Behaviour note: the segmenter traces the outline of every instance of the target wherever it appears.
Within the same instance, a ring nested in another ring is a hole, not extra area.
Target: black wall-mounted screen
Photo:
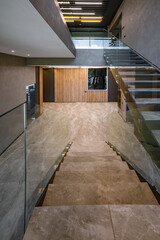
[[[105,68],[91,68],[89,69],[88,70],[88,90],[106,90],[107,88],[107,69]]]

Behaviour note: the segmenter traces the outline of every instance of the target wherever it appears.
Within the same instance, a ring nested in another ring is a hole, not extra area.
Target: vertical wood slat
[[[56,69],[55,70],[55,102],[107,102],[108,100],[108,92],[106,91],[87,91],[88,75],[88,70],[84,68],[58,68]]]

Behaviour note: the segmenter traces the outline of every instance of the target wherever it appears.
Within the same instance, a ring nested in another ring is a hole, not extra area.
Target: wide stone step
[[[65,164],[67,162],[88,162],[101,161],[99,162],[103,161],[101,162],[107,161],[111,161],[115,160],[122,161],[121,157],[117,155],[118,156],[103,156],[105,157],[100,156],[96,157],[98,156],[86,157],[67,157],[67,155],[64,159]]]
[[[57,207],[47,207],[35,208],[32,216],[27,230],[25,234],[24,240],[92,240],[114,240],[113,229],[112,230],[111,218],[108,206],[59,206]]]
[[[74,144],[74,141],[69,151],[72,152],[101,152],[112,151],[112,149],[103,141],[99,141],[97,142],[85,142],[79,143],[75,142]]]
[[[114,151],[110,149],[111,150],[109,150],[105,152],[75,152],[69,151],[67,154],[67,156],[76,157],[74,156],[79,157],[89,157],[100,156],[104,157],[102,156],[117,156],[116,152],[114,152]]]
[[[96,183],[104,185],[107,185],[113,183],[118,183],[122,182],[125,184],[131,182],[140,182],[139,179],[136,174],[135,171],[129,170],[125,170],[121,171],[117,170],[109,170],[105,173],[100,171],[93,172],[95,171],[82,172],[84,171],[76,171],[72,172],[68,171],[60,171],[56,172],[56,175],[54,179],[54,184],[70,184],[75,183],[73,184],[86,183]]]
[[[99,184],[50,184],[44,201],[43,206],[66,205],[92,205],[115,204],[150,204],[155,205],[153,204],[158,204],[154,196],[147,183],[137,183],[120,183],[110,184],[106,186]]]
[[[160,227],[159,223],[160,215],[160,210],[159,206],[153,205],[110,205],[86,206],[60,206],[35,208],[28,227],[23,240],[69,240],[92,240],[90,239],[99,240],[130,240],[137,239],[146,240],[150,239],[155,240],[160,240]]]
[[[127,164],[124,162],[119,161],[115,160],[114,160],[110,162],[101,162],[97,161],[91,162],[87,162],[83,163],[79,162],[63,162],[60,167],[60,171],[78,171],[76,170],[85,171],[100,171],[113,170],[117,169],[118,170],[125,170],[129,169]]]

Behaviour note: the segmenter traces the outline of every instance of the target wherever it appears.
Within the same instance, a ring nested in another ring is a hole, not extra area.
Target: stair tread
[[[82,206],[59,206],[35,208],[23,240],[52,240],[50,239],[59,240],[76,240],[92,240],[90,239],[99,240],[115,240],[114,235],[116,236],[116,240],[129,239],[127,240],[138,239],[144,239],[160,240],[160,227],[159,223],[160,215],[160,210],[159,206],[153,205],[110,205],[86,206]]]
[[[75,156],[79,157],[77,156],[81,157],[80,156],[84,157],[85,156],[87,157],[92,156],[90,157],[94,156],[92,157],[97,156],[97,157],[100,156],[104,157],[107,156],[117,156],[116,152],[115,152],[112,150],[105,152],[73,152],[69,151],[67,154],[67,156],[73,156],[77,157]]]
[[[106,240],[106,235],[108,240],[114,240],[113,229],[112,230],[111,218],[109,210],[109,207],[104,205],[105,206],[61,206],[47,207],[35,208],[28,227],[23,240],[52,240],[50,239],[57,240],[92,240],[90,239],[99,240]]]
[[[64,159],[64,162],[87,162],[92,161],[90,162],[94,161],[92,162],[97,161],[108,161],[117,160],[122,161],[121,157],[117,155],[118,156],[96,156],[88,157],[90,156],[86,157],[81,156],[83,157],[71,157],[73,156],[69,157],[67,155]]]
[[[73,143],[71,149],[70,148],[69,152],[99,152],[114,151],[103,141],[99,141],[97,142],[93,142],[77,143],[78,142]]]
[[[126,183],[128,184],[121,183],[109,184],[105,186],[101,184],[97,184],[93,183],[89,184],[59,184],[61,185],[55,184],[50,184],[44,201],[43,206],[64,205],[86,205],[117,204],[158,204],[158,203],[149,187],[147,183],[139,183],[133,182],[135,183]]]
[[[116,160],[114,160],[110,162],[101,162],[97,161],[91,162],[86,162],[80,163],[82,162],[76,162],[62,163],[60,167],[60,171],[67,171],[65,170],[73,171],[77,171],[77,169],[83,171],[92,171],[90,170],[96,171],[100,170],[102,171],[106,171],[108,169],[120,169],[118,170],[125,169],[129,169],[127,164],[125,162],[121,162]]]
[[[137,103],[148,104],[160,104],[160,98],[135,98],[135,102]]]
[[[157,120],[155,121],[159,120],[160,120],[160,111],[145,111],[141,112],[142,115],[146,121],[151,121],[154,120],[152,121]]]
[[[54,184],[62,184],[67,183],[65,184],[72,183],[97,183],[101,184],[106,185],[110,183],[117,182],[122,182],[126,183],[131,182],[139,182],[139,179],[134,171],[128,170],[119,171],[119,170],[109,170],[105,172],[106,173],[99,171],[88,171],[87,173],[82,171],[76,171],[72,172],[68,171],[57,171],[54,180]]]

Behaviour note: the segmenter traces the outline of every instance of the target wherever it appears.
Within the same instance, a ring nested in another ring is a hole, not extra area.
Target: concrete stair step
[[[116,161],[118,160],[114,160],[110,162],[101,162],[97,161],[91,162],[87,162],[83,163],[79,162],[63,162],[60,167],[60,171],[78,171],[76,170],[85,171],[104,171],[102,172],[109,170],[109,169],[112,170],[116,169],[119,170],[125,170],[129,169],[127,164],[125,163],[127,162]]]
[[[50,184],[44,201],[43,206],[66,205],[92,205],[115,204],[150,204],[154,205],[158,204],[158,203],[149,187],[147,183],[139,183],[133,182],[135,183],[120,183],[110,184],[106,186],[99,184],[92,183],[90,184]]]
[[[159,224],[160,214],[160,210],[159,206],[153,205],[103,205],[93,206],[95,205],[88,206],[82,205],[84,206],[66,206],[40,207],[35,208],[23,240],[76,240],[107,240],[121,240],[130,240],[137,239],[146,240],[150,239],[155,240],[160,240],[160,228]]]
[[[102,156],[117,156],[116,152],[113,151],[113,150],[109,150],[106,152],[73,152],[69,151],[67,154],[67,156],[74,157],[89,157],[100,156],[104,157]]]
[[[99,162],[103,161],[101,162],[106,161],[111,161],[115,160],[122,161],[121,157],[117,155],[118,156],[103,156],[105,157],[100,156],[96,157],[97,156],[87,157],[65,157],[64,160],[65,164],[67,162],[88,162],[101,161]]]
[[[98,171],[94,172],[94,171],[87,172],[79,171],[69,172],[71,171],[60,171],[56,172],[56,173],[53,184],[70,184],[75,183],[73,184],[86,183],[96,183],[104,185],[107,185],[111,183],[118,183],[123,182],[125,185],[125,183],[134,182],[140,182],[139,179],[134,171],[130,170],[125,170],[121,171],[117,170],[107,170],[106,173]]]

